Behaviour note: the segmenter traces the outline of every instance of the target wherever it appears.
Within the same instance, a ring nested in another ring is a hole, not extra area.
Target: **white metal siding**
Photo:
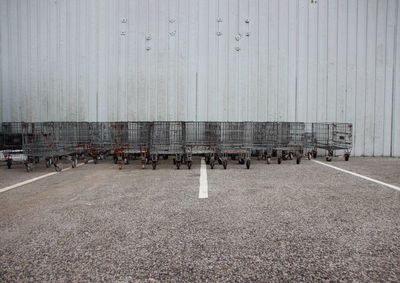
[[[346,121],[354,123],[355,155],[400,156],[400,21],[398,0],[318,0],[316,4],[308,0],[47,0],[0,0],[0,121],[51,121],[186,120],[239,120],[326,121]]]

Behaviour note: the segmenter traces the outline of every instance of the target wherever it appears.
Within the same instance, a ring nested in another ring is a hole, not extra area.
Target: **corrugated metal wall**
[[[315,4],[310,0],[80,0],[0,0],[0,121],[37,121],[60,120],[96,121],[135,120],[233,120],[348,121],[354,123],[355,143],[355,154],[400,156],[400,33],[399,0],[317,0]]]

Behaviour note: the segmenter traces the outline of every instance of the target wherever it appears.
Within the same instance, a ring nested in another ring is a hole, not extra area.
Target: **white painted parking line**
[[[369,177],[363,175],[350,171],[322,162],[314,160],[313,161],[315,162],[322,165],[332,168],[345,173],[353,175],[366,180],[376,183],[380,185],[388,187],[392,189],[400,191],[400,187],[395,186]]]
[[[2,193],[15,188],[20,187],[33,182],[49,177],[59,173],[61,172],[53,172],[51,173],[45,174],[38,177],[33,178],[16,184],[0,189],[0,193]],[[63,172],[71,169],[71,167],[69,167],[62,170]],[[77,164],[77,168],[85,164],[83,163],[79,163],[81,164]],[[91,163],[92,161],[93,160],[88,161]]]
[[[4,188],[0,189],[0,193],[10,190],[15,188],[20,187],[25,185],[36,181],[42,179],[46,178],[54,175],[59,173],[57,172],[52,172],[38,177],[21,182]]]
[[[199,196],[200,199],[207,198],[208,198],[208,186],[206,164],[204,158],[201,159],[200,177]]]

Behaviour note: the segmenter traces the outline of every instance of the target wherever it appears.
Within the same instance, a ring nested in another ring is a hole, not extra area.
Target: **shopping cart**
[[[109,123],[105,122],[79,122],[77,126],[78,128],[78,132],[77,151],[80,157],[83,158],[85,163],[89,162],[90,158],[92,159],[94,164],[97,164],[99,160],[105,159],[111,150],[111,137]]]
[[[218,143],[220,136],[220,123],[216,122],[184,122],[184,145],[185,153],[184,157],[189,170],[192,165],[192,156],[194,155],[201,156],[205,157],[206,164],[210,164],[210,161],[212,157],[215,159],[214,155],[215,155]]]
[[[5,122],[0,124],[0,160],[5,161],[8,168],[11,169],[13,163],[18,162],[24,162],[26,158],[23,153],[22,148],[22,122]]]
[[[138,156],[141,160],[143,169],[148,162],[149,156],[149,145],[151,122],[117,122],[110,125],[113,144],[113,152],[114,162],[119,165],[119,169],[122,169],[122,164],[128,164],[130,159],[136,159]]]
[[[171,155],[174,156],[173,162],[179,170],[181,165],[184,161],[183,157],[185,153],[184,147],[183,132],[183,128],[184,122],[154,122],[151,124],[150,137],[150,153],[151,161],[153,169],[156,169],[160,155],[166,158]]]
[[[300,164],[303,153],[304,141],[304,137],[305,123],[301,122],[275,122],[275,137],[274,146],[273,150],[277,157],[277,163],[280,164],[284,160],[291,160],[296,157],[296,163]]]
[[[213,156],[210,161],[210,166],[212,170],[217,161],[222,164],[224,169],[228,168],[227,167],[228,161],[229,156],[233,161],[237,158],[240,164],[245,164],[248,170],[250,168],[251,162],[252,138],[252,122],[220,122],[220,128],[221,126],[220,133],[221,133],[219,142],[217,148],[216,154],[217,160],[215,160]]]
[[[71,162],[73,168],[75,168],[77,164],[76,146],[77,132],[77,122],[44,122],[42,123],[23,123],[22,127],[23,139],[23,145],[22,147],[24,152],[27,156],[27,161],[25,162],[26,168],[28,172],[32,171],[34,163],[38,163],[40,158],[44,158],[46,162],[46,167],[54,166],[56,171],[61,171],[63,168],[63,163],[59,161],[65,157]]]
[[[345,160],[348,161],[351,153],[352,147],[352,123],[312,123],[312,140],[310,144],[313,148],[311,152],[307,153],[311,156],[315,158],[317,155],[317,149],[324,149],[327,153],[326,160],[331,162],[334,155],[334,151],[339,150],[343,150]]]
[[[275,139],[276,135],[276,128],[275,122],[252,122],[252,149],[253,155],[257,157],[257,159],[266,159],[268,164],[270,164]]]

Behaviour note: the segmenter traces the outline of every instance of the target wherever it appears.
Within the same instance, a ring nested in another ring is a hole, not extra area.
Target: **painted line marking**
[[[201,159],[200,177],[199,196],[200,199],[208,198],[208,188],[207,173],[207,169],[206,164],[204,158]]]
[[[340,168],[335,166],[324,163],[319,161],[313,160],[315,162],[322,165],[335,169],[339,171],[353,175],[366,180],[376,183],[380,185],[388,187],[392,189],[400,191],[400,187],[395,186],[378,180],[362,175],[357,173]]]
[[[13,185],[0,189],[0,193],[2,193],[12,189],[20,187],[33,182],[49,177],[61,173],[59,172],[54,172],[46,174],[27,180]],[[67,171],[73,168],[69,167],[64,169],[61,171],[63,172]],[[83,163],[81,163],[76,165],[76,167],[80,167],[81,166],[85,164]],[[93,161],[91,160],[90,160],[89,163]]]

